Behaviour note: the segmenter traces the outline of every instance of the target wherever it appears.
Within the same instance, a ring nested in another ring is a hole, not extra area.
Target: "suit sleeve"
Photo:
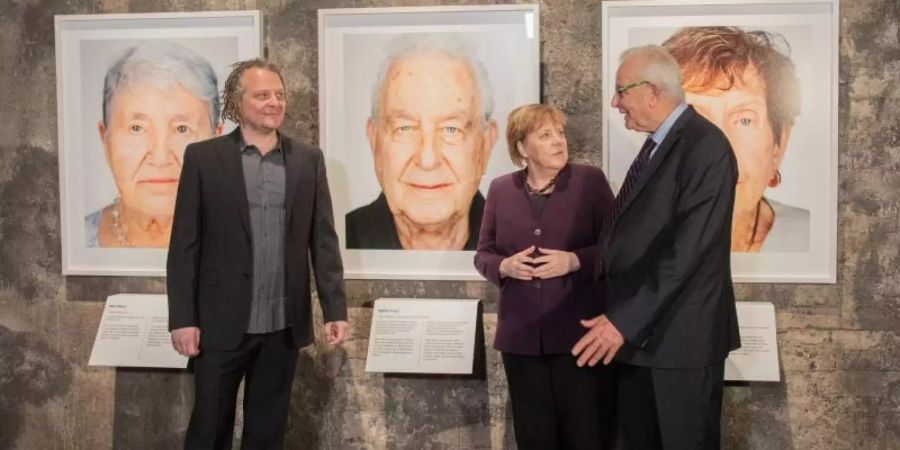
[[[474,259],[474,265],[481,275],[494,284],[499,286],[501,281],[499,266],[505,256],[499,254],[496,243],[497,225],[496,214],[497,216],[497,205],[495,183],[494,181],[489,189],[485,204],[480,231],[479,238]]]
[[[682,187],[677,202],[675,227],[671,244],[661,252],[655,271],[649,272],[633,298],[611,304],[607,314],[609,319],[630,344],[641,348],[652,334],[655,326],[680,295],[693,276],[705,255],[730,236],[730,228],[737,174],[733,153],[726,142],[721,144],[709,143],[705,145],[724,145],[726,148],[717,159],[695,169],[691,177]]]
[[[198,325],[197,310],[197,297],[198,275],[201,247],[202,217],[202,181],[195,156],[196,149],[189,145],[184,154],[182,170],[177,193],[167,260],[167,285],[169,316],[169,330]]]
[[[584,187],[592,192],[590,205],[575,205],[576,208],[589,207],[596,233],[594,244],[574,250],[579,260],[580,268],[577,275],[579,280],[583,282],[589,282],[594,280],[597,263],[597,255],[604,238],[604,224],[611,212],[614,199],[610,186],[605,176],[601,171],[596,179]]]
[[[325,322],[342,321],[347,320],[346,298],[343,284],[344,276],[342,263],[337,234],[335,230],[332,204],[324,161],[324,156],[321,150],[317,149],[316,170],[315,201],[310,240],[310,250],[319,300],[322,309]]]

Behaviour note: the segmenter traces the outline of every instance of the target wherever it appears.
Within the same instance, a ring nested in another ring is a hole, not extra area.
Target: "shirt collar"
[[[245,151],[249,148],[253,148],[260,150],[254,145],[250,145],[244,142],[242,134],[239,131],[238,135],[239,139],[239,147],[242,154]],[[272,151],[283,152],[283,144],[282,135],[276,131],[277,139],[276,143]]]
[[[662,143],[676,121],[688,107],[687,103],[683,102],[678,105],[675,108],[662,123],[657,129],[657,130],[650,135],[651,138],[657,146]]]

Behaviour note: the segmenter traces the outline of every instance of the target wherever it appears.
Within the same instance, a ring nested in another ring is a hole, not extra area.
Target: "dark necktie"
[[[649,164],[651,153],[656,144],[650,137],[648,137],[630,167],[619,191],[614,200],[613,207],[611,213],[603,224],[601,238],[605,244],[613,224],[618,217],[625,202],[631,194],[633,189],[643,172]]]
[[[621,208],[630,195],[634,187],[642,174],[649,164],[651,153],[656,144],[650,137],[648,137],[630,167],[619,191],[615,198],[612,219],[615,220],[621,212]]]
[[[651,154],[656,144],[650,137],[648,137],[630,167],[619,191],[614,200],[613,208],[610,214],[602,224],[600,239],[601,243],[597,253],[594,277],[601,280],[605,269],[604,253],[609,243],[609,235],[612,231],[612,227],[618,217],[625,202],[631,194],[641,175],[649,165]]]

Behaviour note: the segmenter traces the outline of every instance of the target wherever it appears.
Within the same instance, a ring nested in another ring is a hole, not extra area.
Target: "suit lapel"
[[[228,135],[229,141],[229,145],[218,152],[219,159],[226,186],[231,186],[231,191],[229,195],[236,203],[240,219],[248,238],[251,238],[251,230],[249,222],[249,208],[243,170],[240,148],[241,143],[240,128],[238,127],[233,132]]]
[[[282,134],[282,148],[284,153],[285,165],[285,208],[286,216],[289,222],[292,216],[292,212],[296,190],[302,175],[301,172],[307,164],[303,164],[301,151],[292,148],[292,141]]]
[[[552,218],[558,217],[556,210],[559,206],[566,204],[567,198],[566,198],[572,173],[571,165],[567,164],[559,173],[552,194],[546,198],[546,202],[541,213],[537,214],[532,206],[530,195],[525,187],[527,174],[526,170],[517,171],[514,175],[514,186],[519,193],[518,197],[519,201],[515,203],[519,209],[520,213],[519,217],[528,217],[532,218],[535,225],[543,223],[543,217]]]
[[[546,198],[544,207],[540,215],[534,215],[535,219],[540,223],[549,223],[553,220],[543,221],[544,218],[552,219],[562,217],[557,211],[559,207],[567,203],[567,193],[572,173],[571,165],[567,164],[559,173],[551,195]],[[526,206],[532,210],[530,198]]]
[[[513,183],[516,193],[513,197],[516,201],[510,205],[516,208],[514,216],[523,218],[531,218],[533,223],[537,223],[539,217],[534,214],[533,208],[531,208],[529,194],[526,187],[526,182],[527,170],[521,170],[513,174]]]
[[[662,143],[661,142],[652,155],[650,163],[641,175],[629,196],[625,201],[617,218],[621,216],[635,200],[665,159],[679,137],[686,123],[695,113],[694,108],[689,106],[675,122]]]

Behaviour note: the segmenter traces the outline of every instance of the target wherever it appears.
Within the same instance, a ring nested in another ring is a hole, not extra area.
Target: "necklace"
[[[759,224],[761,208],[761,204],[762,200],[759,201],[761,202],[757,204],[755,212],[754,223],[751,236],[749,241],[749,245],[752,246],[755,242]]]
[[[756,242],[759,231],[760,222],[761,218],[761,212],[764,205],[768,207],[768,203],[762,197],[757,204],[755,210],[753,226],[751,232],[751,236],[747,242],[748,248],[752,247]]]
[[[544,187],[540,188],[536,188],[531,186],[531,185],[527,180],[527,175],[526,178],[526,187],[529,193],[533,195],[543,195],[548,191],[553,188],[557,180],[557,176],[554,176]]]
[[[123,226],[121,222],[119,208],[119,197],[114,202],[111,217],[112,218],[111,225],[112,231],[120,246],[125,247],[130,246]]]

